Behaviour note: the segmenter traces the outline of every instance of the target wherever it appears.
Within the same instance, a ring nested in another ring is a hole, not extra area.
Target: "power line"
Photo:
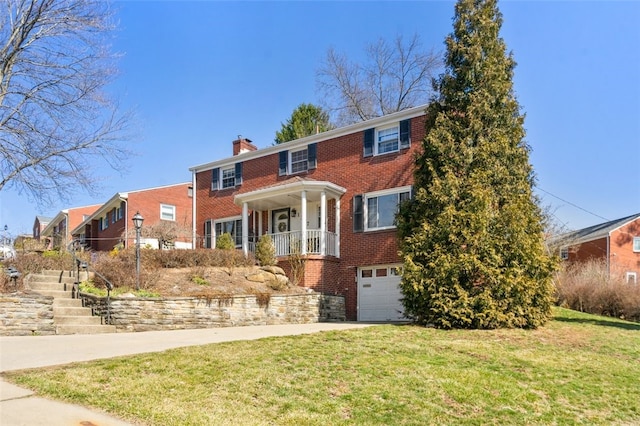
[[[535,187],[539,190],[549,195],[570,205],[583,211],[606,221],[610,221],[610,219],[604,217],[592,212],[573,203],[553,194],[539,187]]]

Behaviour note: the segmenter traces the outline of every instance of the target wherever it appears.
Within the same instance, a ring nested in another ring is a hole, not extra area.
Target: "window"
[[[626,280],[627,284],[636,284],[637,282],[637,276],[636,272],[626,272]]]
[[[376,141],[377,147],[377,153],[380,154],[398,151],[399,143],[399,127],[395,126],[390,128],[382,129],[377,131],[377,137]]]
[[[409,199],[411,192],[411,187],[403,187],[390,190],[380,191],[362,195],[358,195],[354,197],[353,213],[354,223],[354,232],[374,230],[387,229],[395,227],[394,220],[400,203]]]
[[[102,230],[107,229],[109,225],[109,214],[107,213],[105,217],[102,219],[103,223]]]
[[[308,153],[307,149],[302,149],[304,150],[296,151],[291,153],[291,174],[307,171],[308,169]]]
[[[234,240],[236,247],[241,247],[242,243],[242,220],[239,218],[229,218],[224,220],[214,221],[214,242],[213,246],[215,249],[215,240],[223,234],[226,233],[232,234],[231,235]]]
[[[235,168],[229,168],[227,169],[223,169],[222,172],[222,189],[234,187],[235,185]]]
[[[281,176],[304,172],[317,167],[317,144],[313,143],[308,145],[306,148],[295,151],[283,151],[279,152],[279,169],[278,174]]]
[[[569,258],[569,251],[567,247],[563,247],[565,248],[561,248],[560,253],[560,258],[563,260],[568,260]]]
[[[634,237],[633,240],[633,251],[636,252],[640,252],[640,237]]]
[[[212,170],[212,184],[211,189],[214,191],[222,189],[233,188],[242,184],[242,163],[236,163],[235,165],[223,168],[225,169],[216,168]]]
[[[115,223],[117,219],[117,209],[115,208],[113,208],[111,215],[111,219],[112,223]]]
[[[171,221],[175,221],[176,217],[176,207],[172,205],[162,204],[160,206],[160,219],[163,220]]]
[[[410,120],[403,120],[396,124],[384,127],[367,129],[364,133],[364,157],[375,155],[379,155],[393,152],[397,152],[403,149],[410,147]]]

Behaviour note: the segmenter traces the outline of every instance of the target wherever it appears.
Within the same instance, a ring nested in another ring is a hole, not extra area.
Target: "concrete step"
[[[34,291],[45,290],[71,291],[73,284],[53,282],[39,282],[29,281],[29,288]]]
[[[54,297],[54,299],[61,298],[66,298],[71,299],[72,297],[72,293],[70,289],[68,290],[70,291],[54,290],[34,290],[34,292],[36,292],[41,295],[46,296]]]
[[[82,307],[82,300],[80,299],[62,298],[57,298],[59,299],[54,299],[53,303],[53,307],[55,308],[60,307],[60,308],[65,307]]]
[[[56,334],[62,335],[63,334],[87,334],[110,333],[115,333],[117,328],[113,325],[56,325]]]
[[[54,323],[56,326],[61,325],[102,325],[102,318],[99,316],[83,316],[60,316],[54,315]]]
[[[92,312],[91,308],[85,307],[79,306],[81,307],[60,307],[54,305],[53,309],[54,319],[57,319],[58,317],[73,316],[92,316]]]
[[[72,284],[76,281],[75,277],[71,277],[67,276],[61,277],[52,275],[38,274],[31,274],[29,278],[30,283],[33,282],[57,283],[65,283]]]
[[[41,273],[43,275],[53,276],[62,277],[71,277],[73,273],[71,272],[73,271],[65,270],[42,270]]]

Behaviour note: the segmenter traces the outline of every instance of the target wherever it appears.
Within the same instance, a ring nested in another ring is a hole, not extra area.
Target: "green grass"
[[[539,330],[446,331],[410,326],[383,325],[364,329],[220,344],[171,350],[166,352],[4,374],[8,380],[35,390],[42,395],[103,409],[134,422],[151,425],[342,425],[422,425],[603,424],[640,424],[640,324],[557,309],[555,320]]]

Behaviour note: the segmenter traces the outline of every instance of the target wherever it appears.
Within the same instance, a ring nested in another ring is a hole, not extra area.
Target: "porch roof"
[[[274,208],[291,205],[293,203],[298,203],[301,199],[301,192],[306,190],[306,195],[307,201],[315,202],[320,201],[322,192],[324,192],[328,198],[339,198],[346,192],[345,188],[328,181],[320,181],[298,177],[294,177],[285,181],[248,192],[236,195],[234,199],[235,204],[240,206],[244,203],[248,203],[249,208],[256,210],[268,210]]]

